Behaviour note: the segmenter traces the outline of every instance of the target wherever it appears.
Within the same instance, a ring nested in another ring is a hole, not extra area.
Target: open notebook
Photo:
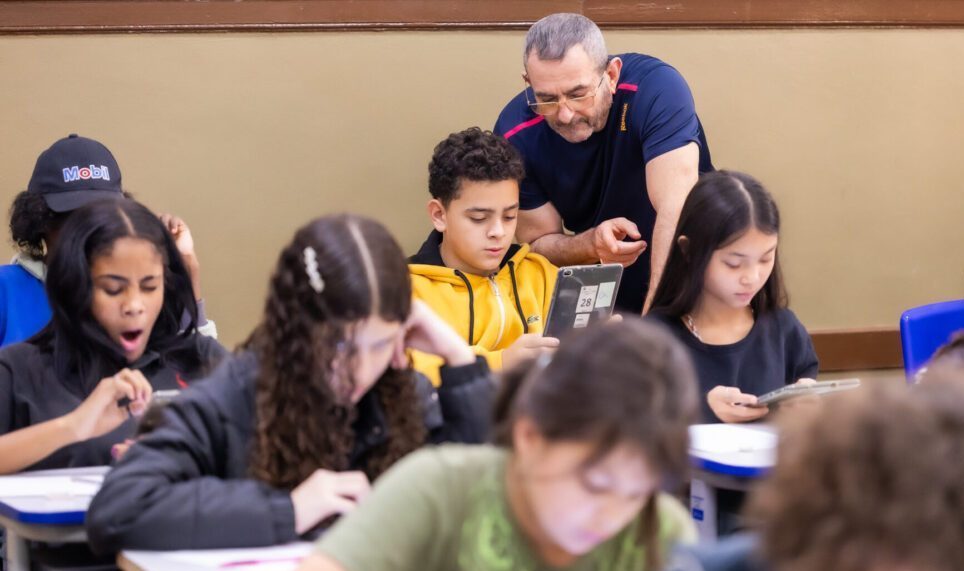
[[[218,569],[244,571],[292,571],[297,568],[299,562],[311,552],[312,543],[299,542],[285,545],[262,548],[171,551],[166,552],[154,551],[123,551],[118,564],[125,570],[150,571],[197,571]]]
[[[92,496],[96,494],[103,482],[104,475],[100,474],[88,474],[90,475],[66,476],[39,476],[25,475],[0,477],[0,497],[7,498],[77,496]]]

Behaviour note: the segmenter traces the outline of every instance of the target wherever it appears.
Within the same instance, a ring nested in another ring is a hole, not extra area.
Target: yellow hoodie
[[[445,266],[438,251],[443,236],[434,230],[418,253],[408,260],[414,296],[427,304],[466,339],[476,353],[485,356],[491,369],[496,372],[502,369],[502,351],[525,333],[541,333],[547,316],[557,275],[557,268],[541,255],[531,252],[528,245],[512,245],[496,273],[488,277],[463,273]],[[439,368],[443,361],[436,356],[412,351],[413,367],[428,377],[436,386],[439,382]]]

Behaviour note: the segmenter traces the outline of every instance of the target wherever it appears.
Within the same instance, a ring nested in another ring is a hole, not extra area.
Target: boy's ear
[[[440,232],[445,232],[447,225],[447,216],[446,208],[439,199],[432,198],[428,203],[427,210],[430,218],[435,229]]]
[[[684,257],[684,258],[689,259],[689,247],[690,245],[688,237],[682,234],[678,239],[677,243],[680,250]]]

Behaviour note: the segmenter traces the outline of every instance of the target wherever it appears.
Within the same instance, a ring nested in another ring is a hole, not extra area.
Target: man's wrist
[[[594,261],[600,261],[600,256],[596,248],[595,237],[597,227],[593,227],[575,236],[575,240],[579,241],[577,251],[580,251],[587,260]]]

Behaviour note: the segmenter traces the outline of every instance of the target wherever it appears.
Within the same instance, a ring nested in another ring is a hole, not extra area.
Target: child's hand
[[[91,394],[73,411],[67,415],[67,420],[77,441],[87,440],[107,433],[115,429],[132,416],[140,416],[147,408],[152,392],[152,387],[140,371],[125,368],[113,376],[102,379]],[[117,402],[125,398],[131,402],[123,408]]]
[[[171,214],[164,213],[159,216],[162,223],[167,229],[173,237],[176,246],[179,252],[186,261],[196,261],[195,245],[191,231],[185,222],[180,218]]]
[[[559,344],[559,340],[552,337],[544,337],[540,334],[530,333],[521,336],[507,348],[502,352],[502,362],[503,370],[508,370],[525,360],[537,358],[542,352],[555,350]]]
[[[176,247],[181,255],[190,275],[195,296],[195,299],[201,299],[199,271],[199,262],[195,251],[195,247],[193,237],[189,228],[183,220],[171,214],[161,214],[159,217],[162,223],[171,234],[175,242]]]
[[[183,220],[176,216],[169,214],[161,214],[159,217],[163,224],[171,234],[175,242],[176,247],[183,257],[187,258],[189,257],[194,258],[195,254],[193,237],[189,228]]]
[[[748,406],[756,404],[757,396],[743,393],[736,387],[716,386],[707,395],[708,404],[716,416],[726,423],[749,422],[763,417],[769,412],[769,408],[765,406],[760,407]]]
[[[320,522],[331,515],[342,514],[352,511],[360,500],[370,493],[370,484],[366,474],[357,471],[347,472],[335,472],[318,469],[291,492],[291,498],[294,508],[296,532],[300,535],[310,530]]]
[[[130,448],[136,441],[132,439],[125,439],[123,442],[113,445],[110,452],[113,459],[116,461],[120,461]]]
[[[779,403],[778,410],[782,412],[789,410],[811,409],[820,405],[822,401],[820,395],[809,395],[805,396],[798,396]],[[818,381],[808,378],[800,378],[794,385],[805,386],[814,384]]]
[[[443,320],[439,317],[423,302],[419,300],[413,300],[411,313],[404,327],[404,333],[396,346],[392,364],[395,368],[402,368],[407,366],[407,357],[404,351],[409,348],[440,356],[451,366],[463,366],[475,362],[476,357],[466,342]]]

